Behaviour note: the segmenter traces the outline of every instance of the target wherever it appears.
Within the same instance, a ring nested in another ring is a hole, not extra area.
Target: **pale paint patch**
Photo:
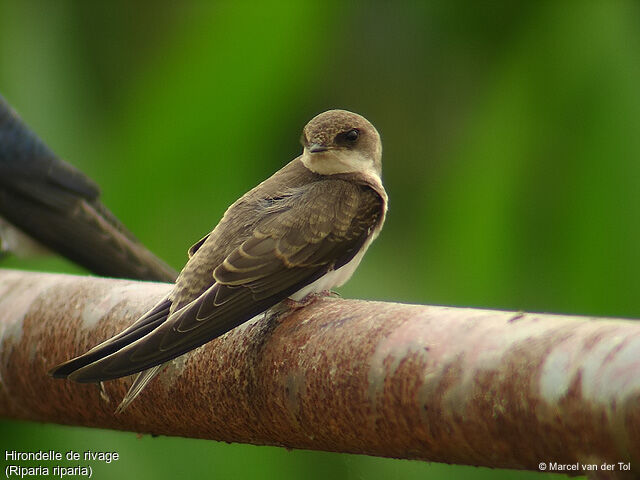
[[[603,336],[596,344],[588,348],[576,348],[576,343],[570,340],[557,344],[549,353],[545,361],[540,379],[540,391],[543,397],[550,402],[557,402],[564,398],[577,377],[580,376],[583,396],[591,401],[606,405],[625,397],[635,391],[640,391],[640,379],[637,374],[640,363],[637,356],[640,349],[640,338],[619,336]]]
[[[602,412],[612,426],[612,438],[620,451],[628,451],[630,442],[628,420],[624,413],[626,412],[625,399],[631,399],[640,392],[640,378],[637,374],[640,369],[640,360],[638,356],[640,349],[640,337],[616,334],[585,322],[581,327],[585,330],[591,330],[591,335],[577,342],[571,337],[559,343],[548,353],[540,376],[539,385],[541,397],[551,405],[556,405],[566,398],[575,383],[580,387],[579,395],[591,408],[602,407]],[[589,463],[598,463],[587,457],[585,461]]]
[[[81,314],[83,328],[91,330],[115,307],[130,297],[129,292],[136,293],[141,291],[141,285],[137,283],[128,283],[130,284],[118,285],[110,289],[107,294],[100,298],[99,302],[86,304]],[[156,291],[153,287],[149,289]]]
[[[53,276],[42,279],[33,280],[29,278],[23,279],[20,278],[20,272],[3,271],[3,281],[0,285],[0,345],[14,345],[21,341],[22,335],[22,326],[24,318],[32,307],[35,300],[48,289],[59,284],[59,279]],[[16,279],[12,282],[14,274]]]
[[[416,322],[407,322],[379,342],[371,358],[368,374],[368,400],[373,406],[376,417],[378,413],[378,400],[383,393],[387,376],[394,375],[400,364],[409,356],[414,354],[428,357],[428,353],[425,348],[431,345],[430,337],[427,330],[420,324]]]
[[[59,280],[56,275],[35,281],[21,278],[21,272],[2,271],[3,280],[0,286],[0,356],[6,355],[22,341],[24,319],[33,306],[35,300],[47,290],[59,284]],[[38,345],[35,343],[29,346],[29,358],[33,359],[37,355],[42,355],[42,352],[38,351]],[[6,385],[0,376],[0,384],[6,389]]]

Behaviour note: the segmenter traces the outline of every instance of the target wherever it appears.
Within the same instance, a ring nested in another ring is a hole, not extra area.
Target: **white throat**
[[[340,150],[332,149],[322,152],[310,153],[305,147],[301,160],[305,167],[315,173],[323,175],[328,175],[346,173],[361,173],[373,175],[379,179],[380,175],[375,169],[373,160],[364,156],[358,150]]]

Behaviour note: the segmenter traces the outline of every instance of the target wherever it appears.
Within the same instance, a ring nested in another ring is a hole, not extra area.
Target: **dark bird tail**
[[[91,364],[117,352],[124,347],[136,341],[155,329],[168,318],[171,305],[171,301],[166,297],[152,309],[129,327],[117,335],[98,345],[82,355],[67,361],[55,367],[48,373],[55,378],[67,378],[73,375],[73,373]],[[84,383],[96,382],[102,380],[102,378],[80,378],[75,380]]]

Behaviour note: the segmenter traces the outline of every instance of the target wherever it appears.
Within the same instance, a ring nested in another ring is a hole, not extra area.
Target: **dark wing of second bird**
[[[115,217],[99,200],[100,191],[97,185],[79,170],[59,159],[21,120],[0,95],[0,216],[42,244],[99,275],[137,279],[173,282],[176,276],[176,272],[145,248]]]
[[[60,366],[52,374],[58,377],[66,377],[81,382],[93,382],[116,378],[139,372],[170,360],[195,348],[226,332],[276,304],[327,273],[348,263],[359,251],[381,218],[383,202],[378,194],[370,187],[341,180],[328,179],[312,185],[301,197],[281,199],[282,204],[266,210],[264,215],[240,246],[234,249],[212,273],[212,284],[204,293],[180,309],[169,314],[171,301],[165,300],[125,331],[83,355]]]

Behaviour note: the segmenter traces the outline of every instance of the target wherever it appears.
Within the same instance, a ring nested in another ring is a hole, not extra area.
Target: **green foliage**
[[[320,111],[340,106],[363,114],[377,126],[385,142],[384,175],[391,202],[387,226],[350,283],[341,290],[344,296],[414,302],[617,316],[640,317],[637,275],[640,270],[640,135],[636,132],[640,115],[640,10],[635,2],[482,2],[444,1],[394,3],[350,2],[96,2],[0,1],[0,91],[57,153],[92,176],[102,186],[104,201],[150,248],[178,268],[186,261],[186,249],[216,223],[230,202],[299,153],[298,134],[306,121]],[[102,468],[97,478],[199,476],[269,478],[440,478],[532,478],[536,474],[494,471],[373,458],[164,438],[136,438],[131,434],[3,422],[0,437],[5,448],[99,448],[122,452],[122,462]],[[80,271],[60,261],[26,262],[13,259],[5,266]]]

